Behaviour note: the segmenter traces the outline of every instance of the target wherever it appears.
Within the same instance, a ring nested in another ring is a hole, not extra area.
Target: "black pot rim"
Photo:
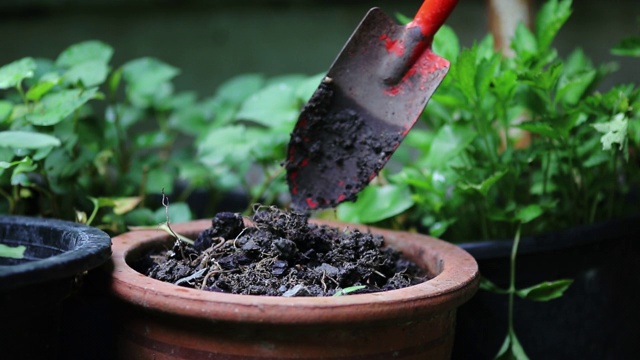
[[[550,233],[521,237],[517,255],[528,255],[560,250],[580,246],[601,242],[607,242],[640,234],[640,213],[625,218],[578,226]],[[468,252],[477,260],[485,260],[510,257],[513,239],[505,239],[462,243],[456,244]]]
[[[72,232],[76,239],[76,247],[63,253],[46,258],[15,265],[0,266],[0,289],[6,290],[43,282],[73,277],[83,272],[97,267],[105,263],[111,257],[111,239],[109,235],[98,229],[86,225],[63,220],[22,216],[0,215],[0,225],[16,225],[43,228],[50,228],[57,232],[64,233]]]

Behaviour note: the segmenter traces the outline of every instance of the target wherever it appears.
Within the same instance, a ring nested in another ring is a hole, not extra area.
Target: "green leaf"
[[[482,98],[486,94],[495,78],[497,71],[498,67],[500,64],[501,55],[496,53],[493,57],[489,58],[484,58],[480,60],[477,66],[475,83],[476,85],[476,91],[478,95]]]
[[[527,360],[529,359],[524,350],[516,335],[514,331],[509,331],[497,355],[496,356],[496,360]]]
[[[13,170],[11,178],[11,185],[18,185],[27,186],[31,185],[31,181],[25,174],[32,172],[37,169],[38,165],[29,157],[26,157],[19,161],[16,165]]]
[[[604,151],[611,150],[613,144],[619,144],[618,150],[622,150],[627,146],[627,140],[628,120],[624,114],[620,113],[614,116],[609,122],[597,123],[592,125],[597,131],[604,134],[601,138],[602,148]]]
[[[504,176],[508,171],[508,169],[504,169],[504,170],[496,172],[488,178],[483,181],[479,184],[473,184],[466,182],[462,182],[458,184],[458,187],[466,191],[474,190],[481,194],[485,198],[488,194],[488,193],[494,184]]]
[[[108,86],[109,92],[113,98],[114,97],[121,82],[123,70],[122,67],[121,67],[116,70],[112,72],[110,76],[108,82]]]
[[[469,49],[464,49],[460,54],[455,65],[455,77],[457,80],[456,84],[471,104],[477,100],[477,96],[475,83],[476,75],[476,47]]]
[[[36,69],[36,64],[30,56],[25,58],[21,59],[0,67],[0,90],[15,87],[20,84],[23,79],[33,77]]]
[[[434,53],[438,54],[440,56],[453,62],[457,59],[460,52],[460,45],[459,40],[455,32],[451,27],[447,25],[443,25],[434,36],[432,47]]]
[[[141,149],[149,149],[161,147],[170,145],[173,141],[175,139],[165,132],[155,131],[150,132],[146,132],[139,134],[137,134],[134,141],[137,147]]]
[[[476,60],[478,64],[482,60],[488,60],[494,58],[500,58],[502,54],[496,53],[495,48],[495,44],[493,36],[491,34],[487,34],[477,45]]]
[[[210,168],[226,164],[236,164],[239,162],[247,162],[253,146],[253,144],[248,137],[246,127],[241,125],[233,125],[215,129],[212,129],[198,146],[198,160]]]
[[[521,298],[534,301],[544,302],[561,297],[568,288],[572,284],[573,280],[569,279],[563,279],[550,282],[544,282],[525,289],[517,290],[516,293]]]
[[[297,87],[296,92],[296,98],[302,102],[307,103],[308,101],[319,86],[322,80],[324,79],[325,75],[324,73],[312,76],[305,80]]]
[[[517,128],[536,134],[540,135],[543,137],[551,139],[559,139],[561,134],[549,124],[545,122],[538,121],[534,122],[527,122],[517,125]]]
[[[194,137],[199,137],[205,135],[207,131],[211,126],[209,116],[213,116],[202,105],[193,105],[174,111],[169,118],[169,124],[171,128]]]
[[[558,82],[562,73],[563,67],[563,63],[559,62],[553,63],[555,64],[550,65],[548,69],[537,74],[536,75],[533,81],[534,86],[541,89],[546,92],[550,92],[554,88]]]
[[[396,19],[400,24],[405,25],[409,23],[414,19],[410,17],[403,14],[399,12],[396,12],[394,15]]]
[[[353,292],[366,288],[366,286],[364,285],[356,285],[358,286],[353,286],[342,289],[337,290],[333,296],[338,297],[338,296],[342,296]]]
[[[534,220],[543,214],[543,208],[539,205],[533,204],[517,210],[515,216],[516,220],[517,220],[524,224],[530,222]]]
[[[13,103],[9,101],[4,100],[0,100],[0,124],[9,119],[12,113],[13,109]]]
[[[228,102],[239,105],[251,95],[263,87],[265,83],[265,77],[261,74],[244,74],[231,78],[219,86],[216,92],[216,98],[224,102]]]
[[[94,207],[98,208],[111,207],[115,206],[115,201],[113,198],[103,197],[96,198],[92,197],[88,197],[91,202],[93,203]]]
[[[518,85],[518,81],[517,74],[514,70],[509,69],[503,71],[496,76],[493,80],[494,87],[493,90],[499,100],[503,103],[509,103],[513,97],[516,91]]]
[[[172,193],[175,181],[175,176],[167,171],[163,169],[155,169],[148,172],[147,177],[147,182],[145,190],[147,194],[160,194],[163,190],[167,193]]]
[[[191,211],[189,207],[186,203],[182,202],[177,202],[173,203],[170,203],[168,207],[168,211],[170,223],[178,223],[190,221],[193,217]],[[166,208],[162,207],[155,211],[154,215],[156,223],[161,223],[166,222]]]
[[[640,57],[640,37],[629,37],[622,40],[615,46],[611,49],[611,53],[615,55],[623,56],[627,56]]]
[[[48,146],[50,147],[45,147],[37,149],[32,156],[33,160],[38,161],[45,159],[51,152],[52,151],[54,147],[52,146]]]
[[[59,79],[57,75],[52,74],[51,76],[44,76],[39,80],[37,84],[33,86],[27,91],[26,96],[27,99],[33,101],[40,101],[41,97],[50,91],[53,87],[59,83]]]
[[[480,289],[493,293],[500,294],[508,294],[509,290],[498,287],[498,286],[486,278],[485,277],[481,277],[480,286],[479,284]]]
[[[49,126],[57,124],[90,100],[96,97],[98,88],[85,89],[87,90],[75,89],[64,90],[46,95],[33,109],[27,116],[27,120],[34,125],[43,126]]]
[[[179,74],[178,69],[154,58],[146,57],[130,61],[123,65],[123,76],[128,85],[127,92],[130,101],[135,105],[141,107],[146,107],[152,105],[171,94],[173,90],[169,81]]]
[[[525,62],[533,56],[538,52],[538,43],[535,36],[533,34],[523,23],[519,23],[516,28],[513,41],[511,43],[511,47],[517,55],[518,60]]]
[[[563,71],[565,76],[569,77],[589,71],[595,69],[591,61],[584,52],[583,50],[579,48],[571,52],[564,62]]]
[[[430,236],[438,238],[444,234],[448,229],[451,225],[455,223],[455,219],[451,219],[453,220],[445,220],[437,221],[432,223],[428,226],[429,234]]]
[[[131,211],[137,207],[140,203],[143,197],[119,197],[112,199],[113,203],[113,210],[116,215],[122,215]]]
[[[547,50],[560,29],[572,13],[571,9],[572,1],[570,0],[551,0],[544,3],[544,4],[539,11],[535,23],[535,29],[537,41],[540,49]]]
[[[98,62],[106,65],[110,60],[113,54],[113,49],[108,45],[102,42],[94,40],[89,40],[71,46],[62,52],[56,60],[56,65],[62,67],[73,67],[80,64],[88,62]]]
[[[138,208],[128,212],[124,216],[126,224],[136,225],[140,226],[141,225],[151,225],[159,223],[155,219],[155,213],[151,209],[147,208]]]
[[[124,77],[131,85],[148,87],[157,85],[170,80],[179,74],[179,70],[157,59],[149,57],[145,57],[127,62],[122,68]]]
[[[73,66],[64,74],[65,83],[72,84],[80,83],[85,87],[90,87],[100,85],[106,80],[109,69],[107,64],[99,60],[94,60],[81,63]]]
[[[382,186],[369,186],[363,189],[355,203],[346,202],[339,205],[337,209],[337,215],[340,220],[348,222],[359,223],[374,223],[397,215],[407,210],[414,204],[408,186],[384,185]]]
[[[39,149],[49,147],[57,147],[61,145],[61,143],[59,139],[53,136],[34,132],[20,131],[0,131],[0,147],[7,147],[15,149]]]
[[[245,100],[236,115],[237,119],[254,121],[255,122],[268,127],[292,126],[298,116],[300,106],[296,98],[296,88],[290,84],[286,83],[274,83],[257,92]]]
[[[433,169],[441,169],[446,168],[449,164],[450,160],[457,156],[476,138],[477,134],[471,127],[459,124],[453,125],[446,125],[439,129],[434,139],[426,158],[425,165]]]
[[[575,105],[581,100],[596,79],[597,74],[597,70],[590,70],[575,75],[567,79],[560,79],[558,86],[558,90],[556,98],[560,100],[562,104],[569,105]]]
[[[77,189],[77,184],[83,176],[83,172],[89,172],[94,168],[95,153],[92,151],[81,151],[72,158],[69,151],[62,146],[53,150],[44,160],[44,169],[52,191],[58,194],[74,193],[73,189]]]
[[[26,250],[26,246],[22,245],[16,246],[15,247],[6,245],[4,244],[0,244],[0,257],[16,259],[20,259],[24,258],[24,254]]]

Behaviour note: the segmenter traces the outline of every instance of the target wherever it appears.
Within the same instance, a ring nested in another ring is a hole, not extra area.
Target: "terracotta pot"
[[[479,275],[476,261],[461,248],[428,236],[349,225],[350,227],[382,234],[389,245],[397,249],[435,275],[433,279],[421,284],[403,289],[379,293],[319,298],[290,298],[225,294],[186,288],[152,279],[133,270],[129,264],[149,250],[172,244],[173,240],[165,234],[157,231],[128,232],[113,239],[113,273],[112,292],[121,302],[119,309],[120,321],[115,331],[118,338],[118,356],[123,359],[398,359],[447,359],[451,356],[457,307],[473,296],[478,286]],[[209,220],[173,225],[175,231],[192,236],[211,225]],[[324,222],[342,228],[348,224]]]

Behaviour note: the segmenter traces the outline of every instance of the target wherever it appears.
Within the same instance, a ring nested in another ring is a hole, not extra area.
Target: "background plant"
[[[605,91],[598,89],[599,82],[616,67],[613,63],[595,66],[579,48],[563,59],[552,46],[553,39],[571,13],[571,1],[547,1],[537,16],[534,30],[519,25],[512,43],[515,56],[506,57],[494,50],[492,36],[488,35],[470,48],[461,48],[454,32],[445,26],[436,36],[433,47],[437,53],[452,60],[451,71],[428,105],[421,119],[423,124],[413,129],[392,160],[397,164],[384,170],[377,185],[364,190],[356,204],[344,204],[338,208],[338,217],[344,220],[372,223],[391,219],[402,226],[417,226],[433,235],[452,241],[511,238],[516,230],[515,214],[525,207],[536,206],[541,215],[521,226],[524,234],[538,233],[637,213],[637,204],[630,198],[640,181],[637,155],[640,138],[640,99],[637,84],[618,85]],[[379,208],[371,205],[375,198],[387,198]]]
[[[638,213],[636,194],[640,181],[638,152],[640,139],[640,91],[637,84],[619,85],[603,92],[598,89],[599,81],[616,68],[614,64],[595,66],[579,48],[563,59],[551,45],[555,36],[571,12],[571,0],[550,0],[542,6],[532,31],[520,24],[511,43],[516,56],[506,57],[494,50],[493,38],[489,35],[469,48],[461,48],[454,32],[445,26],[435,37],[434,52],[452,60],[451,71],[431,100],[422,117],[422,125],[412,130],[394,157],[395,167],[387,167],[374,185],[365,189],[356,203],[339,205],[337,216],[343,220],[382,224],[386,226],[413,227],[450,241],[465,241],[513,238],[508,288],[500,288],[486,278],[482,278],[481,289],[508,296],[508,324],[505,340],[496,357],[502,359],[528,359],[514,329],[514,297],[537,301],[547,301],[560,297],[572,282],[569,278],[546,282],[520,289],[516,288],[516,261],[521,234],[529,235]],[[618,54],[637,55],[638,41],[626,39],[613,50]]]
[[[65,49],[55,60],[26,57],[0,67],[0,213],[35,215],[78,220],[116,232],[123,231],[126,224],[149,225],[165,221],[159,194],[164,191],[172,197],[171,215],[174,222],[189,220],[193,214],[185,202],[194,189],[205,189],[211,196],[210,205],[214,205],[224,193],[242,188],[254,198],[273,200],[283,189],[282,180],[275,181],[289,129],[305,96],[306,76],[288,76],[268,80],[260,74],[246,74],[226,82],[211,96],[200,100],[194,92],[176,92],[172,82],[180,70],[157,59],[147,57],[131,60],[117,67],[110,64],[114,49],[101,41],[85,41]]]
[[[177,176],[177,168],[170,157],[176,137],[170,126],[170,115],[193,99],[189,94],[174,94],[170,80],[178,74],[178,70],[156,59],[144,58],[133,60],[112,71],[110,63],[114,49],[100,41],[87,41],[69,47],[54,60],[27,57],[13,62],[0,68],[0,88],[3,92],[0,111],[0,193],[3,198],[0,207],[6,213],[36,215],[78,220],[91,223],[98,215],[103,227],[115,230],[122,229],[125,214],[129,215],[134,208],[143,208],[147,194],[158,193],[163,186],[171,191]],[[156,121],[152,129],[136,129],[136,125],[148,120]]]

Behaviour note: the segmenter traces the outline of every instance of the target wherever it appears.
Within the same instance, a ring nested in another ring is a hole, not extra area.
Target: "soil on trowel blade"
[[[213,218],[211,227],[200,233],[193,246],[175,245],[173,249],[149,255],[145,260],[136,265],[137,270],[153,278],[186,287],[226,293],[277,296],[330,296],[343,289],[349,289],[359,285],[363,287],[352,293],[362,293],[384,291],[402,288],[428,280],[428,275],[414,263],[402,257],[400,253],[384,246],[384,240],[381,236],[364,233],[354,229],[341,229],[307,223],[307,215],[264,207],[247,220],[237,213],[219,213]]]
[[[298,210],[334,207],[342,201],[353,201],[358,193],[383,167],[402,139],[403,128],[381,122],[358,105],[351,102],[346,95],[340,93],[340,89],[332,85],[332,81],[325,78],[304,108],[291,135],[286,166],[293,207]]]

